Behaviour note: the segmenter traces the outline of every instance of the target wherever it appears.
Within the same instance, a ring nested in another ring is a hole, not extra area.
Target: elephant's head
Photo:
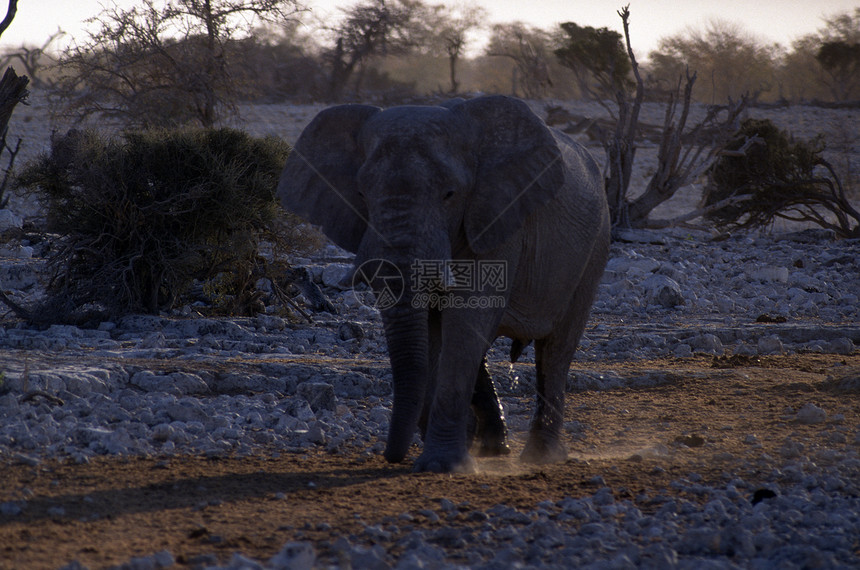
[[[532,212],[549,201],[563,183],[565,174],[560,151],[545,124],[521,101],[500,95],[450,103],[444,106],[402,106],[386,110],[364,105],[342,105],[323,110],[304,130],[288,160],[277,190],[285,208],[320,226],[335,243],[357,254],[357,262],[379,258],[395,264],[406,278],[406,290],[398,303],[382,312],[388,343],[394,381],[394,407],[386,456],[391,461],[402,461],[410,445],[422,404],[428,375],[428,310],[413,307],[408,275],[414,259],[443,260],[454,256],[485,255],[501,245],[517,231]]]

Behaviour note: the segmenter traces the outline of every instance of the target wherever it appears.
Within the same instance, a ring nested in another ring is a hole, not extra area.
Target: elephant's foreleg
[[[423,452],[417,459],[414,467],[416,471],[432,471],[443,472],[476,470],[476,465],[470,455],[467,443],[467,426],[471,408],[471,404],[482,360],[497,329],[500,315],[472,309],[442,311],[442,346],[438,363],[437,384],[429,416]]]
[[[474,437],[478,439],[479,443],[478,456],[493,456],[506,455],[510,453],[510,449],[507,443],[507,432],[503,410],[500,403],[487,366],[486,356],[484,356],[479,370],[471,403],[476,421]]]
[[[422,439],[426,439],[426,434],[430,411],[435,395],[439,365],[439,357],[441,349],[441,316],[438,310],[431,310],[428,316],[429,339],[428,343],[429,347],[428,360],[429,374],[422,412],[419,421],[419,428]]]

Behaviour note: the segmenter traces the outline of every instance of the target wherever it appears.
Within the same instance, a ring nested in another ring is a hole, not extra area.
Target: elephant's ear
[[[470,100],[452,107],[452,112],[466,115],[475,129],[477,168],[474,193],[465,213],[464,225],[470,247],[477,253],[485,253],[504,243],[523,223],[529,215],[552,198],[564,183],[564,165],[561,153],[549,129],[522,101],[507,96],[489,96]]]
[[[369,117],[380,111],[377,107],[362,105],[342,105],[329,108],[319,113],[303,131],[290,154],[280,178],[277,192],[283,206],[314,224],[322,226],[324,233],[338,245],[351,252],[356,252],[367,226],[367,209],[358,191],[356,175],[364,159],[357,142],[360,129]]]

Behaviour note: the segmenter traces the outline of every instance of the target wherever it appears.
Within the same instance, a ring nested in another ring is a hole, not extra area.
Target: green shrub
[[[834,230],[839,236],[857,235],[860,216],[846,199],[842,186],[832,167],[823,157],[824,144],[821,136],[809,141],[796,141],[769,120],[749,119],[743,122],[739,130],[710,170],[704,196],[705,206],[712,208],[705,216],[713,225],[734,228],[762,227],[772,224],[776,218],[813,223]]]
[[[62,315],[92,304],[114,314],[157,311],[172,308],[194,279],[205,280],[220,274],[236,275],[236,282],[247,288],[256,261],[259,242],[281,217],[275,197],[276,183],[290,148],[277,138],[254,139],[242,132],[231,130],[156,130],[125,133],[121,138],[107,138],[93,131],[72,131],[53,140],[50,153],[27,165],[17,184],[36,191],[44,202],[48,230],[62,237],[50,260],[53,274],[49,289],[52,310],[61,313],[53,318],[64,321]]]

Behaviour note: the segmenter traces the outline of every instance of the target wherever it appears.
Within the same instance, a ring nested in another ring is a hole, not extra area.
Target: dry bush
[[[254,139],[237,130],[212,130],[145,131],[125,133],[121,139],[108,138],[91,131],[73,131],[53,141],[51,152],[28,165],[18,180],[19,185],[36,191],[45,203],[48,230],[61,236],[50,260],[53,274],[41,320],[57,322],[73,319],[86,307],[97,307],[112,315],[134,312],[154,312],[172,308],[195,279],[204,280],[220,275],[232,275],[231,293],[237,298],[247,292],[234,289],[252,287],[260,240],[272,238],[274,221],[283,224],[274,194],[278,176],[288,153],[288,146],[278,139]]]
[[[704,194],[705,207],[710,207],[705,217],[715,225],[733,228],[761,227],[772,224],[776,218],[812,223],[833,230],[841,237],[860,236],[860,213],[854,210],[846,198],[840,181],[833,168],[822,156],[824,145],[821,136],[809,142],[795,140],[768,120],[747,119],[709,173],[709,181]]]
[[[105,6],[97,16],[88,20],[93,29],[82,43],[73,42],[61,55],[57,66],[61,72],[51,89],[65,115],[78,120],[93,116],[118,118],[126,124],[141,127],[182,125],[195,121],[201,126],[209,128],[236,111],[241,89],[230,72],[233,60],[242,55],[233,49],[233,42],[261,22],[282,24],[298,9],[293,0],[175,0],[141,0],[131,7],[122,9],[115,3]]]

